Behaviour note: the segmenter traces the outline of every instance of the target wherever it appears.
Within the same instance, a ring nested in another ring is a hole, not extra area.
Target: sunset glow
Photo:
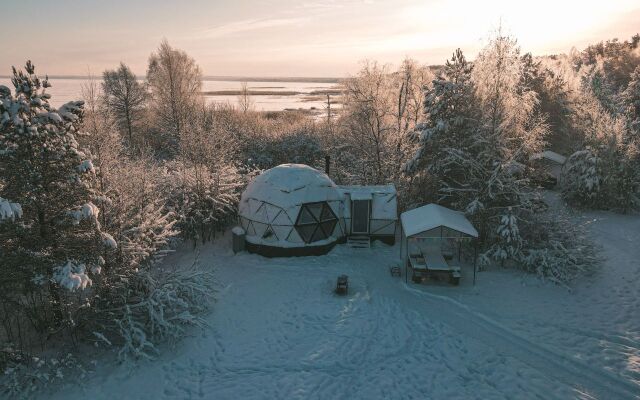
[[[457,46],[473,57],[491,31],[501,24],[506,31],[516,37],[524,50],[539,54],[566,52],[606,38],[629,38],[638,28],[640,6],[636,0],[619,0],[597,3],[589,1],[559,1],[545,0],[526,3],[506,0],[474,1],[413,0],[385,1],[380,0],[248,1],[233,3],[194,1],[180,6],[150,1],[76,2],[66,0],[48,4],[31,1],[16,3],[14,13],[18,15],[49,15],[49,19],[40,22],[40,29],[24,29],[22,19],[9,19],[0,26],[2,38],[14,37],[13,41],[0,41],[0,65],[18,65],[30,57],[51,74],[86,74],[87,70],[98,71],[124,60],[137,73],[142,74],[146,71],[147,56],[163,38],[197,58],[206,75],[329,76],[344,76],[357,70],[359,60],[370,59],[393,63],[407,55],[429,64],[441,64]],[[40,38],[40,30],[47,31],[47,41]]]

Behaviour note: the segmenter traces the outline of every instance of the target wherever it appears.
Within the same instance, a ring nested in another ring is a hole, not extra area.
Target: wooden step
[[[347,239],[347,243],[350,247],[355,248],[370,248],[370,237],[366,236],[349,236]]]

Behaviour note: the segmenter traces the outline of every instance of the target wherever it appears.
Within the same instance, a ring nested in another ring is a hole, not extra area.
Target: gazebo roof
[[[428,204],[405,212],[401,214],[401,218],[402,228],[406,237],[414,236],[440,227],[445,227],[472,237],[478,237],[478,232],[464,215],[460,212],[435,204]]]

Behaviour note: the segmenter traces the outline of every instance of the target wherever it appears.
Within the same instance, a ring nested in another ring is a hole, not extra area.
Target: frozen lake
[[[253,94],[251,97],[256,111],[278,111],[286,109],[311,109],[324,110],[326,106],[326,95],[317,94],[323,91],[339,89],[338,84],[334,83],[305,81],[301,82],[294,82],[266,81],[257,81],[247,82],[248,89],[253,93],[265,92],[269,94]],[[51,104],[57,107],[69,101],[81,99],[81,90],[82,84],[87,82],[87,79],[69,78],[50,78],[51,88],[47,90],[52,96]],[[205,94],[209,92],[236,92],[241,90],[242,81],[222,80],[208,80],[203,80],[203,90],[207,102],[228,103],[233,105],[237,104],[238,98],[237,94]],[[0,78],[0,84],[13,88],[9,78]],[[339,108],[339,104],[332,104],[332,108]],[[336,99],[337,95],[332,95],[332,100]]]

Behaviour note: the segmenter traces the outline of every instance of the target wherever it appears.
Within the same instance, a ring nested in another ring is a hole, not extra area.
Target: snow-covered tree
[[[134,142],[134,132],[144,109],[147,96],[146,88],[136,77],[127,65],[121,63],[117,70],[107,70],[103,72],[103,76],[102,89],[108,106],[123,133],[128,139],[129,146],[132,146]]]
[[[127,152],[115,128],[116,124],[109,109],[100,106],[101,92],[93,80],[84,85],[83,95],[87,104],[83,127],[89,134],[80,140],[92,152],[97,185],[102,195],[96,200],[102,211],[100,218],[102,224],[113,236],[119,244],[117,251],[105,256],[106,264],[102,280],[118,279],[123,270],[133,270],[143,264],[158,258],[168,249],[171,239],[179,233],[174,229],[175,219],[173,215],[166,207],[166,198],[161,189],[163,178],[163,170],[158,163],[141,148],[135,153]],[[112,271],[114,276],[109,276]]]
[[[178,219],[178,224],[184,237],[204,242],[213,239],[215,233],[221,231],[235,221],[237,206],[242,188],[245,183],[237,169],[231,164],[224,164],[214,168],[205,165],[175,162],[167,163],[167,174],[165,178],[165,191],[169,194],[168,205]]]
[[[404,167],[410,175],[428,174],[436,181],[437,197],[429,199],[466,212],[473,219],[487,243],[491,243],[499,237],[498,224],[510,209],[518,212],[531,208],[525,184],[517,172],[519,164],[510,157],[512,153],[506,136],[497,134],[496,129],[504,129],[498,120],[494,126],[487,126],[485,118],[499,118],[493,114],[500,105],[494,104],[500,99],[492,101],[493,107],[486,110],[478,106],[478,91],[473,80],[472,66],[466,60],[461,51],[457,50],[433,83],[433,88],[427,91],[425,101],[425,121],[417,127],[421,130],[412,133],[412,137],[419,145],[413,158]]]
[[[530,57],[520,57],[520,49],[516,41],[498,30],[497,34],[480,53],[474,64],[473,80],[476,87],[476,95],[482,110],[482,128],[488,131],[489,147],[495,147],[502,152],[502,159],[523,162],[531,155],[541,149],[548,130],[545,118],[538,113],[538,94],[533,90],[536,78],[534,74],[535,68]]]
[[[640,137],[640,66],[638,66],[631,76],[631,79],[626,89],[622,94],[622,99],[626,113],[630,129],[636,137]]]
[[[577,203],[588,204],[597,202],[600,190],[600,184],[601,178],[598,173],[598,158],[590,148],[574,152],[567,161],[563,176],[562,188],[564,197],[573,204]]]
[[[216,232],[226,227],[233,221],[241,189],[245,183],[235,164],[232,156],[235,151],[232,146],[233,139],[215,124],[208,124],[206,113],[201,115],[196,124],[192,124],[190,129],[181,135],[180,153],[174,161],[167,163],[163,191],[166,195],[168,207],[174,212],[183,236],[192,239],[206,241],[212,239]]]
[[[528,235],[530,228],[542,222],[552,230],[563,229],[545,218],[539,195],[528,185],[526,162],[531,153],[539,149],[546,131],[544,116],[537,106],[537,95],[532,89],[535,85],[534,66],[530,59],[520,57],[514,41],[499,36],[482,51],[478,61],[471,67],[459,49],[445,65],[426,93],[424,114],[426,118],[410,136],[417,144],[416,154],[404,167],[408,174],[415,177],[427,176],[435,188],[435,195],[420,200],[437,202],[466,213],[479,231],[483,253],[482,260],[488,263],[514,261],[526,269],[534,269],[527,263],[535,258],[534,251],[552,267],[536,271],[559,282],[573,275],[567,271],[580,269],[568,261],[575,259],[576,247],[564,236],[556,252],[547,253],[543,251],[548,243],[539,236]]]
[[[393,146],[393,134],[396,123],[393,113],[394,95],[392,91],[392,83],[388,66],[382,66],[374,62],[366,62],[357,75],[348,79],[344,83],[344,98],[343,117],[340,123],[342,127],[342,137],[351,143],[353,151],[359,152],[360,166],[352,166],[356,170],[367,170],[370,174],[370,181],[361,183],[373,183],[380,184],[385,183],[390,175],[389,167],[395,167],[391,161]]]
[[[430,86],[434,76],[429,67],[418,64],[417,61],[410,58],[405,58],[398,69],[394,74],[394,85],[397,92],[395,108],[396,126],[400,138],[408,131],[414,128],[422,115],[423,102],[424,98],[424,88]]]
[[[575,111],[577,127],[583,136],[584,147],[572,154],[569,158],[563,172],[562,183],[563,196],[572,204],[594,208],[616,209],[622,211],[627,211],[639,206],[640,172],[638,165],[640,138],[632,131],[624,115],[612,115],[601,103],[595,94],[586,87],[582,94],[582,100]]]
[[[165,39],[160,45],[157,51],[150,56],[147,77],[149,87],[151,94],[151,100],[150,107],[153,112],[154,120],[162,134],[166,136],[170,146],[177,148],[180,134],[188,127],[195,112],[202,108],[202,73],[194,59],[181,50],[173,48]]]
[[[239,110],[245,114],[253,109],[254,104],[247,82],[242,82],[241,87],[240,93],[237,98]]]
[[[55,110],[49,105],[48,80],[39,78],[32,63],[27,61],[24,72],[13,69],[12,83],[16,91],[0,86],[0,195],[21,205],[22,217],[13,224],[0,224],[2,271],[4,285],[1,291],[6,298],[17,293],[39,292],[45,299],[25,310],[38,330],[45,331],[60,324],[65,316],[72,316],[79,304],[77,296],[69,297],[63,292],[86,288],[100,269],[101,254],[118,245],[107,232],[102,231],[99,219],[100,210],[95,204],[99,195],[94,186],[95,170],[89,152],[79,146],[76,136],[81,134],[79,130],[83,115],[83,101],[72,101]],[[19,297],[12,300],[19,306],[26,306]],[[46,312],[45,308],[52,308],[53,318]]]

